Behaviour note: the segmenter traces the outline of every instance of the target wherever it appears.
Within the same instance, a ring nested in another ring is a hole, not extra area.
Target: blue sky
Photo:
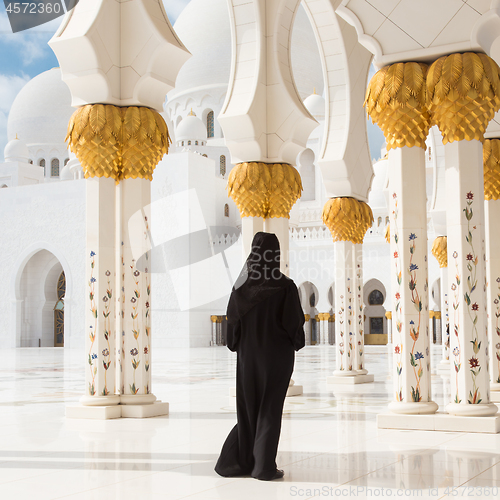
[[[10,108],[15,97],[19,91],[29,80],[37,75],[58,65],[58,61],[47,43],[57,29],[63,17],[61,17],[43,25],[16,34],[12,33],[3,1],[0,5],[0,158],[3,157],[3,150],[7,141],[7,119]],[[368,134],[371,147],[371,156],[378,159],[380,155],[380,148],[384,141],[383,135],[379,128],[370,123],[368,127]],[[190,0],[163,0],[168,16],[173,24],[184,7],[188,4]]]

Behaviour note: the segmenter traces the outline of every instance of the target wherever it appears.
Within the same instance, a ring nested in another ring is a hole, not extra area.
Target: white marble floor
[[[303,396],[287,399],[277,464],[286,471],[284,481],[262,482],[249,478],[227,479],[219,477],[213,470],[222,443],[235,422],[235,400],[228,396],[229,388],[234,385],[235,355],[223,348],[155,350],[153,356],[153,391],[158,398],[170,402],[170,416],[143,420],[126,419],[110,421],[69,420],[64,417],[65,405],[77,403],[84,386],[84,352],[60,349],[29,349],[3,350],[0,373],[0,500],[49,500],[61,498],[75,500],[181,499],[204,500],[272,500],[296,498],[374,498],[378,497],[425,498],[500,498],[500,435],[378,430],[376,426],[376,414],[385,411],[393,391],[389,370],[391,358],[386,347],[366,346],[366,366],[375,376],[375,383],[355,386],[327,387],[326,378],[334,370],[334,349],[328,346],[309,346],[298,353],[294,379],[305,387]],[[448,399],[449,383],[438,375],[433,375],[433,399],[442,406]],[[440,349],[433,348],[434,365],[440,360]]]

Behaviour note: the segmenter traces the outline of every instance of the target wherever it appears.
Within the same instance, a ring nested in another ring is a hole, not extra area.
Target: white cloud
[[[7,120],[10,109],[15,98],[21,89],[30,79],[28,76],[24,75],[20,76],[16,75],[8,76],[10,75],[0,75],[0,95],[3,97],[0,100],[0,158],[3,158],[3,151],[7,142]]]
[[[50,50],[47,43],[56,31],[62,21],[62,16],[50,22],[28,30],[13,34],[8,19],[7,14],[0,13],[0,42],[15,47],[20,51],[23,65],[28,65],[40,58],[44,57],[47,50]]]

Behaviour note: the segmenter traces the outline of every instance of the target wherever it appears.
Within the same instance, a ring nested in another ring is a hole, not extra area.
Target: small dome
[[[6,162],[12,162],[17,161],[25,163],[28,163],[30,154],[27,146],[25,142],[19,139],[18,139],[17,134],[14,139],[8,142],[4,150],[4,157]]]
[[[325,114],[325,99],[321,96],[315,93],[309,96],[304,100],[304,104],[306,108],[313,117],[318,118],[324,118]]]
[[[191,113],[179,123],[175,132],[176,142],[189,140],[194,141],[203,141],[203,142],[207,140],[207,133],[206,128],[202,121],[191,111]]]
[[[68,122],[75,109],[71,107],[71,97],[70,90],[61,78],[61,72],[59,68],[53,68],[35,77],[24,86],[17,95],[10,110],[8,120],[8,137],[12,140],[17,132],[25,141],[27,145],[38,144],[59,144],[64,145]]]
[[[73,174],[70,170],[70,166],[68,162],[63,168],[60,174],[60,180],[62,181],[73,180],[74,178]]]

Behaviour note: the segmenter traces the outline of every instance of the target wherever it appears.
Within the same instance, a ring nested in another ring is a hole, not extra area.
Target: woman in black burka
[[[284,473],[276,468],[276,456],[281,427],[282,411],[294,364],[295,351],[301,349],[305,344],[303,325],[305,320],[295,283],[280,272],[280,251],[278,238],[274,234],[259,232],[254,236],[251,252],[232,291],[227,308],[227,347],[237,353],[236,398],[237,408],[237,423],[226,439],[214,471],[222,476],[229,477],[247,475],[263,480],[271,480],[283,477]]]

